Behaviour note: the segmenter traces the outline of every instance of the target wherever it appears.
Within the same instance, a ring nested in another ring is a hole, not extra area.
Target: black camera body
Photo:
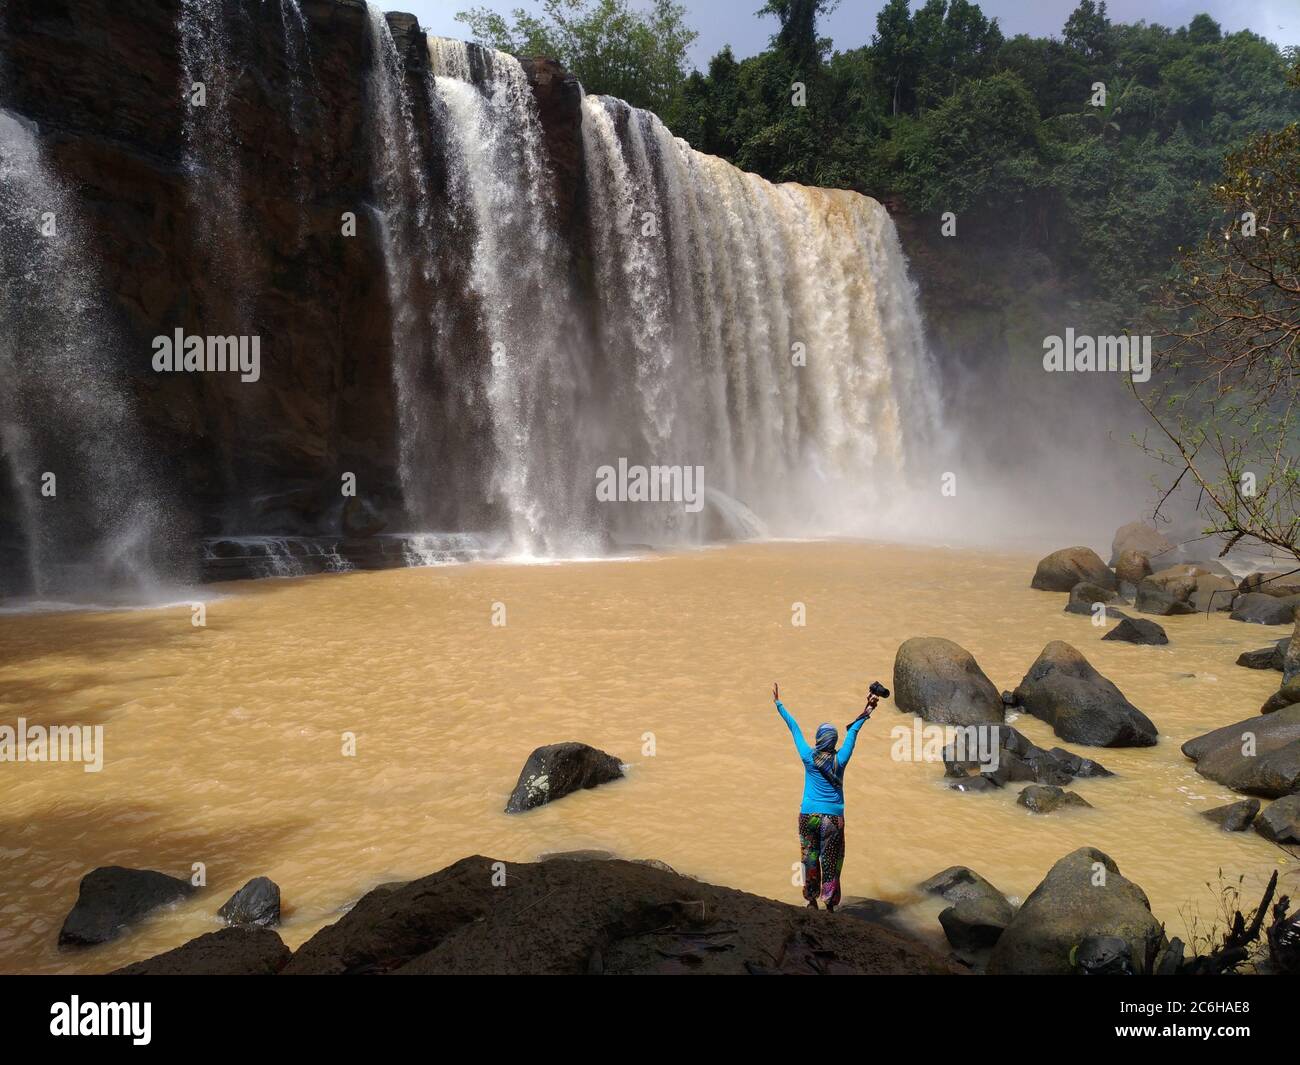
[[[870,694],[886,699],[890,697],[890,692],[880,681],[875,681],[870,684],[869,690]]]

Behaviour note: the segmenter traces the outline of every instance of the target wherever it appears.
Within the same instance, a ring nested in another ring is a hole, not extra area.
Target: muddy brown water
[[[426,875],[470,853],[523,862],[549,852],[590,848],[657,860],[710,881],[793,902],[801,767],[769,697],[772,680],[809,734],[822,719],[842,725],[857,714],[870,680],[890,682],[896,647],[911,635],[942,635],[967,647],[999,688],[1013,688],[1047,640],[1069,640],[1160,726],[1157,748],[1090,751],[1118,776],[1072,785],[1095,807],[1036,817],[1014,804],[1017,788],[982,796],[948,791],[941,766],[894,760],[891,729],[912,722],[886,702],[864,730],[848,773],[846,893],[909,902],[919,881],[952,864],[969,864],[1019,901],[1058,857],[1083,844],[1102,848],[1143,888],[1172,936],[1214,922],[1221,887],[1240,878],[1251,903],[1275,867],[1294,885],[1298,863],[1253,833],[1223,834],[1198,813],[1238,797],[1198,775],[1177,748],[1189,737],[1252,714],[1278,685],[1278,674],[1235,667],[1236,656],[1285,632],[1203,615],[1162,619],[1172,643],[1159,649],[1103,641],[1089,619],[1063,614],[1064,595],[1031,591],[1032,556],[846,543],[747,545],[629,561],[536,565],[480,564],[249,583],[218,588],[200,628],[187,609],[0,616],[0,723],[103,725],[104,769],[87,774],[79,764],[0,763],[0,972],[99,972],[160,952],[217,927],[216,908],[250,877],[268,875],[284,889],[284,940],[296,947],[376,884]],[[198,862],[206,872],[206,889],[105,946],[74,952],[57,949],[57,933],[86,871],[111,863],[188,876]],[[571,739],[592,743],[628,762],[627,779],[513,818],[501,812],[523,762],[534,746]],[[1045,724],[1024,716],[1013,723],[1038,744],[1059,744]],[[910,908],[909,919],[933,933],[936,903]]]

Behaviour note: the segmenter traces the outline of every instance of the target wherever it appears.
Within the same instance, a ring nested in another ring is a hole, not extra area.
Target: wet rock
[[[1209,576],[1209,571],[1196,565],[1182,564],[1165,568],[1150,575],[1138,583],[1135,607],[1140,612],[1163,616],[1195,613],[1196,609],[1191,602],[1192,596],[1198,589],[1198,579]]]
[[[1029,713],[1051,724],[1056,734],[1067,741],[1104,747],[1153,746],[1157,741],[1157,729],[1150,719],[1128,701],[1114,684],[1095,670],[1078,650],[1061,641],[1053,641],[1045,647],[1016,690],[1017,701]]]
[[[1116,532],[1112,542],[1111,565],[1117,565],[1126,553],[1138,554],[1149,559],[1157,558],[1175,550],[1177,546],[1157,530],[1155,526],[1149,522],[1138,520],[1120,527]]]
[[[1300,794],[1291,794],[1278,799],[1269,805],[1255,821],[1254,826],[1257,832],[1266,839],[1279,844],[1300,844]]]
[[[1300,675],[1300,622],[1297,622],[1296,629],[1283,651],[1283,664],[1284,682],[1290,680],[1294,677]]]
[[[995,790],[1001,786],[993,779],[983,773],[981,775],[967,778],[950,784],[951,790],[962,792],[982,792]]]
[[[1136,586],[1143,579],[1154,571],[1148,555],[1135,550],[1126,550],[1114,562],[1116,576],[1122,588],[1126,585]]]
[[[622,766],[617,758],[582,743],[567,742],[538,748],[533,751],[522,770],[506,807],[506,813],[520,813],[556,800],[578,790],[593,788],[623,777]]]
[[[956,902],[966,899],[975,899],[993,896],[1003,898],[1002,894],[985,878],[970,868],[963,866],[951,866],[920,883],[917,888],[926,893],[939,896],[950,902]]]
[[[688,879],[665,870],[622,860],[509,863],[503,887],[494,860],[476,855],[387,894],[370,893],[336,923],[321,930],[294,953],[283,974],[582,974],[596,972],[629,974],[862,973],[948,973],[953,966],[926,945],[872,921],[818,911]]]
[[[1150,912],[1149,902],[1141,888],[1124,878],[1111,858],[1095,848],[1082,848],[1060,859],[1025,901],[997,942],[989,963],[990,974],[1063,975],[1073,972],[1072,951],[1089,936],[1116,935],[1128,942],[1132,963],[1139,973],[1149,972],[1156,955],[1167,946],[1161,926]]]
[[[1197,772],[1240,793],[1276,799],[1300,788],[1300,704],[1293,704],[1270,714],[1249,718],[1217,729],[1188,741],[1181,746],[1182,753],[1195,762]]]
[[[189,882],[159,872],[113,866],[97,868],[81,879],[78,899],[66,918],[58,937],[59,946],[90,946],[117,939],[132,924],[158,908],[192,894],[196,890]]]
[[[1102,636],[1102,640],[1127,642],[1135,644],[1156,646],[1169,644],[1169,640],[1165,631],[1159,624],[1146,619],[1124,618],[1114,629]]]
[[[1261,714],[1270,714],[1300,702],[1300,675],[1296,675],[1284,683],[1280,689],[1266,700],[1261,709]]]
[[[1106,604],[1116,602],[1119,598],[1117,592],[1110,590],[1089,582],[1080,582],[1071,589],[1069,599],[1065,608],[1066,612],[1088,616],[1093,616],[1095,603]]]
[[[1074,806],[1092,808],[1090,804],[1075,792],[1063,790],[1060,786],[1034,784],[1023,789],[1017,799],[1017,803],[1038,814],[1050,813],[1064,806]]]
[[[1231,578],[1210,574],[1197,577],[1195,588],[1190,597],[1190,603],[1197,612],[1215,612],[1232,610],[1238,595],[1235,581]]]
[[[1268,647],[1256,650],[1243,652],[1236,660],[1236,664],[1245,668],[1260,670],[1283,670],[1285,653],[1286,649],[1289,645],[1290,638]]]
[[[1071,547],[1054,552],[1039,561],[1030,587],[1040,590],[1070,592],[1079,582],[1088,582],[1113,591],[1118,590],[1118,582],[1115,576],[1095,552],[1085,547]]]
[[[227,925],[247,927],[269,927],[280,924],[281,899],[279,886],[265,876],[252,879],[235,893],[218,911],[218,915]]]
[[[1230,615],[1233,620],[1256,624],[1273,625],[1289,624],[1295,621],[1296,608],[1300,601],[1300,596],[1283,598],[1263,593],[1248,593],[1239,596]]]
[[[939,921],[950,944],[956,949],[977,951],[993,948],[1015,914],[1009,902],[1000,896],[961,900],[940,912]]]
[[[935,637],[919,637],[905,641],[897,652],[893,673],[894,701],[900,711],[917,715],[927,721],[939,724],[962,726],[1002,722],[1005,709],[998,691],[969,652],[952,641]]]
[[[1060,747],[1054,747],[1048,752],[1065,771],[1073,777],[1088,778],[1101,778],[1115,775],[1096,761],[1081,756]]]
[[[1235,832],[1244,830],[1250,827],[1259,811],[1261,805],[1258,799],[1247,799],[1202,812],[1202,816],[1216,823],[1225,831]]]
[[[344,536],[351,538],[367,538],[378,534],[384,530],[388,523],[386,518],[373,504],[356,496],[347,497],[341,512],[341,531]]]
[[[1259,593],[1284,598],[1300,596],[1300,573],[1293,573],[1285,571],[1254,572],[1242,580],[1238,587],[1242,593]]]
[[[231,927],[203,935],[177,948],[113,971],[110,975],[174,976],[179,975],[234,976],[239,975],[273,975],[279,972],[290,959],[291,953],[277,933],[267,928]]]

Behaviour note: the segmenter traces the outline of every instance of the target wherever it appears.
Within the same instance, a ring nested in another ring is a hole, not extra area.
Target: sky
[[[1247,28],[1281,45],[1300,45],[1300,0],[1108,0],[1108,13],[1113,22],[1132,22],[1140,19],[1172,27],[1185,25],[1196,13],[1207,12],[1229,32]],[[703,70],[711,57],[729,43],[739,59],[763,51],[776,27],[776,19],[754,17],[764,0],[681,0],[688,11],[688,23],[701,34],[690,56],[695,65]],[[1035,36],[1059,35],[1066,19],[1078,0],[977,0],[985,15],[997,18],[1007,38],[1023,32]],[[519,7],[532,11],[541,10],[541,0],[379,0],[386,9],[414,13],[429,32],[450,37],[467,38],[467,27],[455,21],[456,12],[482,5],[504,13]],[[832,38],[837,49],[847,49],[869,43],[883,0],[844,0],[824,23],[823,34]],[[913,0],[914,11],[924,0]]]

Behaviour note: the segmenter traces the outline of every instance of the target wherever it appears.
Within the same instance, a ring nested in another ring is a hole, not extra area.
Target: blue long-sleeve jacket
[[[814,750],[803,738],[798,723],[781,702],[777,700],[776,708],[790,729],[796,749],[805,769],[805,781],[800,813],[805,814],[819,814],[844,815],[844,800],[842,784],[838,786],[832,784],[814,763]],[[847,727],[843,744],[835,757],[842,772],[847,765],[853,753],[858,733],[865,719],[857,719]]]

